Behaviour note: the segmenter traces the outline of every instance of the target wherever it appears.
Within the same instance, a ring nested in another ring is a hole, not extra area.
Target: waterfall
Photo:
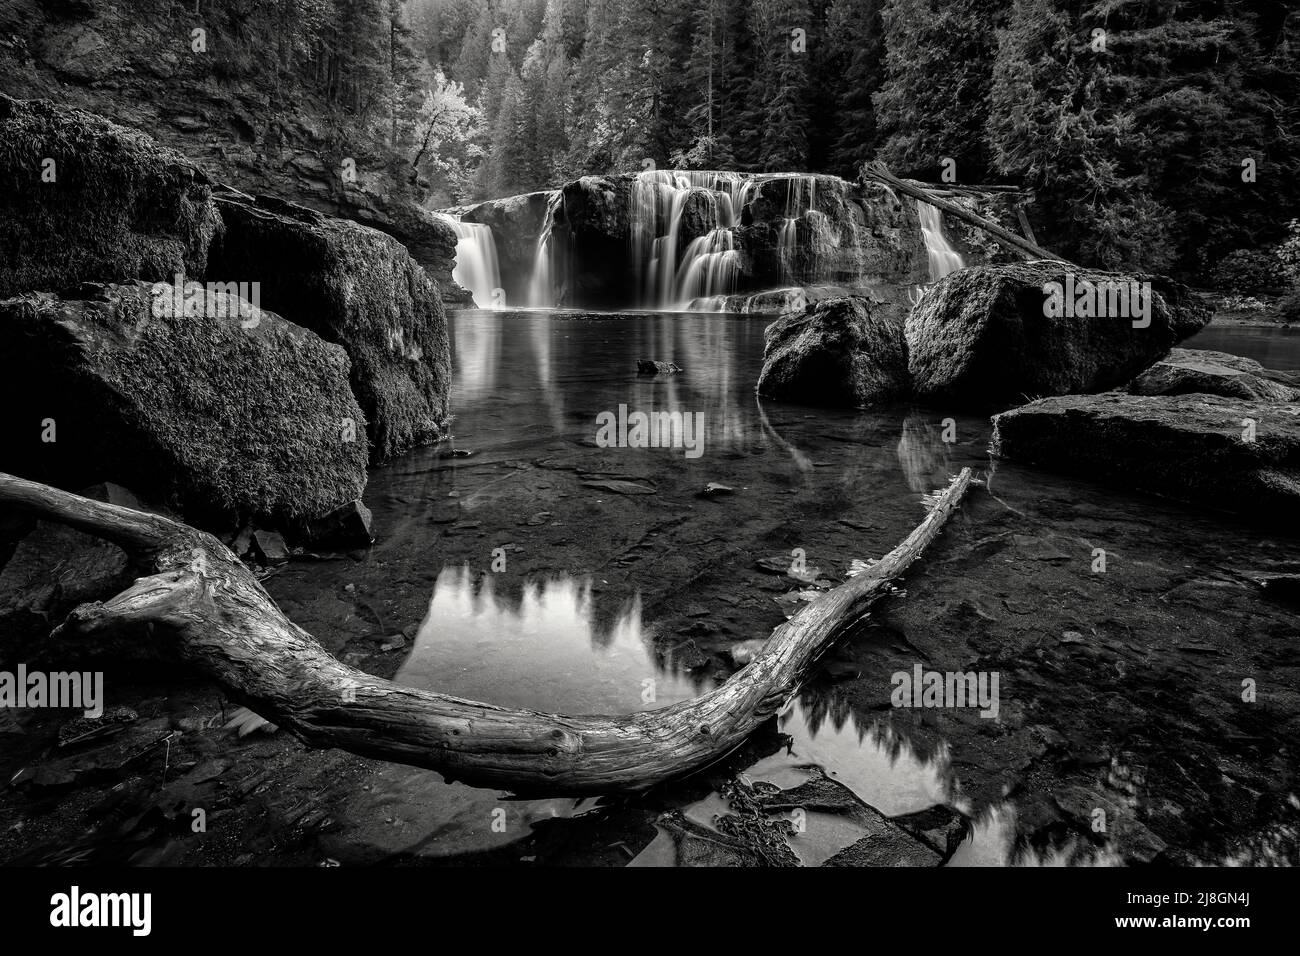
[[[472,293],[477,308],[497,308],[505,305],[494,238],[490,226],[477,223],[467,223],[445,213],[436,213],[437,217],[450,225],[453,229],[457,238],[453,276],[455,282]]]
[[[739,258],[735,248],[733,231],[753,180],[746,175],[732,172],[652,170],[638,174],[631,185],[630,234],[641,301],[650,308],[690,308],[694,299],[728,294],[734,290],[739,273]],[[708,231],[691,239],[684,249],[680,249],[683,220],[693,201],[696,215],[704,209]]]
[[[539,234],[528,289],[528,306],[535,308],[551,308],[555,307],[553,231],[555,214],[562,202],[562,191],[556,190],[550,194],[543,227]]]
[[[953,272],[966,267],[962,257],[949,243],[944,235],[942,225],[942,216],[939,209],[923,201],[918,201],[917,206],[920,219],[922,234],[928,252],[930,280],[934,282]]]

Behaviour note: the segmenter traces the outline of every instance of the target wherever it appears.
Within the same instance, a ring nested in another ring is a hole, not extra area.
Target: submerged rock
[[[637,370],[639,374],[655,375],[661,373],[671,374],[683,372],[682,368],[671,362],[666,362],[642,359],[637,359]]]
[[[136,279],[170,281],[178,274],[203,274],[211,239],[220,226],[208,178],[198,167],[146,136],[89,113],[43,101],[22,101],[0,94],[0,248],[0,299],[31,291],[66,288],[79,282]]]
[[[1067,263],[1043,260],[1012,265],[972,267],[950,274],[928,291],[905,322],[909,365],[915,395],[922,400],[1005,408],[1033,397],[1099,392],[1121,386],[1169,352],[1170,348],[1205,325],[1210,315],[1180,284],[1158,276],[1078,271]],[[1123,289],[1150,288],[1149,310],[1144,308],[1145,294],[1099,303],[1087,296],[1092,308],[1076,309],[1072,291],[1082,292],[1084,280],[1095,285],[1111,282]],[[1071,307],[1056,311],[1046,290],[1050,283],[1058,283]]]
[[[780,318],[766,329],[764,362],[756,390],[767,398],[817,405],[860,407],[894,399],[908,391],[907,350],[901,311],[861,296],[818,301],[801,314]]]
[[[176,510],[191,524],[223,530],[255,518],[261,527],[281,527],[324,514],[359,497],[366,483],[367,448],[361,412],[347,385],[348,361],[343,349],[225,292],[140,283],[88,285],[62,296],[41,292],[0,302],[0,396],[9,412],[0,428],[0,469],[72,489],[100,481],[113,481]],[[349,422],[359,432],[349,441]]]
[[[1218,351],[1190,349],[1173,349],[1166,357],[1141,374],[1129,384],[1128,391],[1141,395],[1174,395],[1194,393],[1210,394],[1253,401],[1280,402],[1295,402],[1300,396],[1300,383],[1295,376],[1269,370],[1254,360]]]
[[[1208,395],[1150,396],[1111,393],[1088,396],[1064,396],[1042,399],[994,417],[993,455],[1225,510],[1260,515],[1287,526],[1300,523],[1300,409],[1291,406],[1243,401]]]
[[[343,347],[350,358],[352,390],[365,414],[373,463],[383,462],[416,447],[445,438],[452,367],[445,313],[436,286],[400,242],[381,232],[302,207],[264,197],[219,196],[217,201],[226,227],[211,252],[208,275],[224,281],[259,281],[261,305]]]

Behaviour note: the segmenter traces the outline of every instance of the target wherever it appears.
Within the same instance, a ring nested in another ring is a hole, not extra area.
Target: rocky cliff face
[[[546,225],[547,212],[553,192],[540,191],[482,202],[460,210],[460,218],[465,222],[482,224],[491,228],[497,253],[502,284],[506,294],[506,302],[527,304],[528,285],[536,256],[538,241]]]
[[[193,51],[191,31],[205,21],[191,6],[162,0],[134,0],[129,4],[101,4],[71,0],[12,0],[0,6],[0,89],[18,98],[43,98],[93,111],[129,128],[145,132],[162,145],[172,147],[215,180],[246,192],[273,195],[376,228],[401,240],[452,301],[467,296],[451,279],[456,238],[450,228],[422,209],[406,168],[394,168],[390,157],[362,152],[345,153],[338,144],[327,109],[287,79],[272,85],[248,80],[232,61],[242,48],[213,47],[204,53]],[[240,14],[242,29],[275,37],[274,5],[263,5]]]

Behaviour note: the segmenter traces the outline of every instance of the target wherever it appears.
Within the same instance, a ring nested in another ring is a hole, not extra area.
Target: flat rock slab
[[[1218,351],[1177,348],[1129,383],[1128,391],[1141,395],[1174,395],[1195,393],[1210,394],[1249,401],[1294,402],[1300,399],[1300,381],[1295,376],[1267,369],[1258,362],[1248,358]]]
[[[1043,399],[995,416],[991,451],[996,456],[1229,511],[1265,516],[1285,524],[1300,524],[1300,407],[1207,395],[1143,396],[1119,393],[1086,396],[1074,395]]]

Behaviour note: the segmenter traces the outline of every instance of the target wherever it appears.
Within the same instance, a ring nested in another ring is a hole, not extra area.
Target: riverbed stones
[[[208,277],[223,281],[258,281],[262,306],[342,347],[350,359],[350,384],[366,420],[372,464],[387,461],[416,447],[436,442],[447,435],[451,361],[447,320],[436,285],[400,242],[382,232],[277,199],[221,194],[217,200],[226,228],[211,250]]]
[[[756,390],[763,397],[803,404],[844,407],[864,407],[901,397],[908,390],[908,365],[903,316],[899,309],[859,295],[817,301],[802,313],[777,319],[765,332],[764,362]]]
[[[0,94],[0,283],[0,299],[31,291],[61,289],[85,280],[173,280],[176,274],[201,274],[220,219],[213,204],[209,179],[198,167],[144,135],[90,113],[39,100],[22,101]]]
[[[991,450],[994,455],[1124,487],[1141,490],[1218,509],[1256,515],[1287,526],[1300,523],[1300,410],[1292,405],[1230,399],[1212,395],[1141,396],[1115,392],[1097,395],[1074,395],[1045,398],[995,416]]]
[[[327,513],[360,497],[366,482],[367,443],[364,428],[349,436],[345,423],[365,421],[348,385],[349,362],[344,349],[226,292],[139,283],[87,284],[62,295],[40,292],[0,302],[0,398],[8,412],[0,426],[0,469],[70,489],[110,480],[175,510],[189,523],[224,531],[255,520],[259,527],[286,527]]]
[[[1171,395],[1201,393],[1246,400],[1272,402],[1294,402],[1300,399],[1300,377],[1269,370],[1254,360],[1220,351],[1176,348],[1132,381],[1126,390],[1138,395]]]
[[[985,408],[1007,408],[1036,397],[1100,392],[1124,385],[1206,324],[1210,313],[1180,284],[1159,276],[1081,271],[1064,262],[1043,261],[969,268],[950,274],[928,291],[907,318],[908,364],[915,396],[926,403]],[[1108,282],[1116,289],[1150,289],[1149,310],[1138,297],[1104,299],[1086,289],[1105,289]],[[1051,292],[1053,282],[1061,287],[1060,303]]]

